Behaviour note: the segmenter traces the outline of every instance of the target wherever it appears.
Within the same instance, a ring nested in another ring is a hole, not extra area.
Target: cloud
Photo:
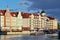
[[[60,23],[60,18],[58,21],[59,25]]]
[[[58,20],[60,24],[60,9],[50,9],[46,10],[47,15],[48,14],[52,14],[50,15],[48,16],[51,16],[58,19]]]
[[[36,9],[37,8],[38,9],[45,10],[47,15],[50,16],[51,16],[58,19],[60,22],[60,0],[27,0],[34,3],[27,9],[32,10],[34,10],[34,7]]]
[[[29,7],[31,6],[32,2],[26,1],[22,1],[24,2],[20,2],[19,5]]]
[[[35,8],[42,9],[51,9],[60,8],[60,0],[29,0],[27,1],[33,2],[33,6],[32,4],[29,8],[31,9]]]
[[[45,11],[52,12],[60,11],[60,9],[56,9],[58,8],[54,9],[48,9]]]

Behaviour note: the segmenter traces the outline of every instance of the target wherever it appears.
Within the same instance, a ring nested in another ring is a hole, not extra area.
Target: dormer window
[[[14,13],[13,16],[16,16]]]
[[[49,20],[50,19],[46,19],[47,23]]]
[[[1,16],[3,14],[1,13],[0,13]]]

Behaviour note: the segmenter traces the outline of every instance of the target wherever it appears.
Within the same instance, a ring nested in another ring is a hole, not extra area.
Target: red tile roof
[[[23,18],[30,18],[28,17],[32,14],[31,13],[25,13],[23,12],[21,13]],[[35,16],[40,16],[36,13],[33,14]]]
[[[27,13],[21,12],[22,17],[25,18],[30,18],[28,17],[32,14],[30,13]],[[18,12],[11,12],[11,16],[16,17],[18,16]],[[3,16],[5,15],[6,10],[0,10],[0,15]],[[47,16],[49,19],[53,20],[56,19],[49,16]],[[35,16],[40,16],[36,13],[33,14]]]
[[[34,13],[33,15],[35,16],[39,16],[39,15]]]
[[[16,17],[18,16],[18,12],[11,12],[11,16]]]
[[[5,15],[6,10],[0,10],[0,15],[3,16]]]
[[[53,20],[56,19],[49,16],[47,16],[49,19]]]
[[[21,13],[23,18],[30,18],[28,17],[32,14],[26,13],[22,13],[24,12]]]

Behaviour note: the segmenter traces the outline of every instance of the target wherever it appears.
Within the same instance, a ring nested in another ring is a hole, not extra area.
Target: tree
[[[58,28],[60,31],[60,24],[58,22]]]

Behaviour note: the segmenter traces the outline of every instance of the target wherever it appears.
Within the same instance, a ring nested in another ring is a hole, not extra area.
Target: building
[[[3,28],[5,24],[4,22],[5,20],[4,21],[5,17],[5,15],[4,17],[6,10],[0,10],[0,31],[2,27]]]
[[[0,19],[1,24],[0,27],[1,31],[28,31],[33,30],[37,29],[35,30],[40,29],[46,30],[45,29],[53,30],[51,29],[55,30],[59,29],[57,28],[58,26],[57,27],[58,23],[57,25],[58,21],[56,18],[49,17],[51,16],[46,16],[46,12],[43,10],[40,14],[39,12],[37,13],[33,13],[35,14],[30,13],[18,12],[10,12],[9,8],[5,9],[7,10],[0,10],[0,15],[1,21]]]

